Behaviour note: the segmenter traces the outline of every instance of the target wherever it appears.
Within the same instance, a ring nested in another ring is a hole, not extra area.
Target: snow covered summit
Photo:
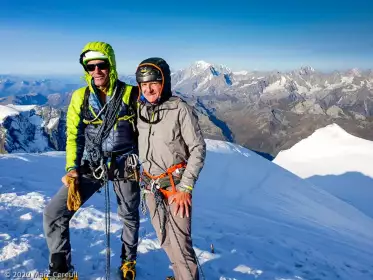
[[[373,161],[373,142],[365,139],[359,138],[348,133],[335,123],[316,130],[313,134],[299,142],[289,149],[279,152],[274,161],[276,163],[296,174],[301,177],[305,178],[315,175],[339,175],[344,173],[353,171],[360,172],[365,175],[373,178],[373,169],[371,164]]]
[[[373,158],[373,142],[365,139],[359,138],[348,133],[336,124],[332,124],[317,130],[307,138],[302,140],[288,150],[281,151],[273,161],[275,163],[305,179],[309,182],[318,187],[345,201],[366,215],[373,218],[373,210],[372,206],[373,196],[373,170],[372,166]]]

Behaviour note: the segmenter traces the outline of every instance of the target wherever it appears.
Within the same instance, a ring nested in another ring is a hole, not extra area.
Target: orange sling
[[[143,170],[143,174],[150,178],[150,179],[155,180],[164,178],[167,176],[168,176],[171,184],[172,190],[168,190],[161,188],[159,190],[164,196],[167,199],[171,196],[175,194],[177,192],[175,184],[173,177],[173,172],[180,168],[185,168],[186,166],[186,162],[181,162],[181,163],[174,165],[168,168],[165,173],[159,174],[161,175],[154,176],[150,174],[145,170]]]

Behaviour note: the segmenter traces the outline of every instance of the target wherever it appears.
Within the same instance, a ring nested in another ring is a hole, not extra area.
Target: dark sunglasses
[[[105,70],[109,69],[109,65],[110,66],[108,62],[99,62],[101,63],[93,64],[87,64],[85,67],[87,71],[95,71],[96,66],[97,66],[99,70]]]

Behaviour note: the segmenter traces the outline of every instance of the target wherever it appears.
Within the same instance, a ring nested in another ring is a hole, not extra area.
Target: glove
[[[74,178],[75,180],[75,184],[79,184],[79,180],[78,179],[79,175],[77,171],[76,170],[72,170],[68,172],[67,171],[66,175],[64,175],[61,179],[62,183],[67,187],[69,187],[68,180],[70,178]]]
[[[68,192],[67,205],[68,210],[72,211],[76,211],[80,208],[81,204],[81,197],[80,195],[78,185],[79,187],[78,172],[75,170],[70,170],[63,178],[62,176],[62,181],[64,185],[68,188]]]

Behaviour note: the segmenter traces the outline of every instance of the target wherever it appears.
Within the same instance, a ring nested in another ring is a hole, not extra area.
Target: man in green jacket
[[[139,136],[139,158],[143,168],[142,180],[144,184],[143,188],[153,224],[162,247],[166,252],[172,264],[175,277],[167,278],[181,280],[199,279],[197,260],[193,248],[191,233],[191,219],[192,193],[200,172],[203,167],[206,152],[206,148],[197,117],[192,108],[180,98],[172,95],[170,70],[166,61],[160,58],[150,58],[141,62],[136,72],[136,78],[141,90],[141,95],[139,100],[137,125]]]
[[[112,179],[118,203],[118,214],[123,221],[121,259],[122,263],[121,268],[122,279],[134,279],[138,242],[140,193],[136,173],[136,168],[131,168],[130,161],[137,158],[137,132],[135,128],[136,122],[136,102],[138,95],[138,88],[126,84],[118,79],[114,51],[109,44],[101,42],[90,42],[84,48],[80,56],[80,62],[84,69],[87,86],[74,91],[68,109],[66,121],[66,132],[67,136],[66,151],[66,174],[62,179],[63,185],[51,200],[44,210],[43,217],[44,231],[50,254],[49,263],[50,279],[74,279],[69,277],[63,278],[62,274],[72,271],[71,258],[71,250],[69,230],[69,222],[80,206],[105,184]],[[78,207],[72,208],[67,206],[71,201],[72,197],[78,197]],[[75,189],[79,190],[77,196],[72,194]]]

